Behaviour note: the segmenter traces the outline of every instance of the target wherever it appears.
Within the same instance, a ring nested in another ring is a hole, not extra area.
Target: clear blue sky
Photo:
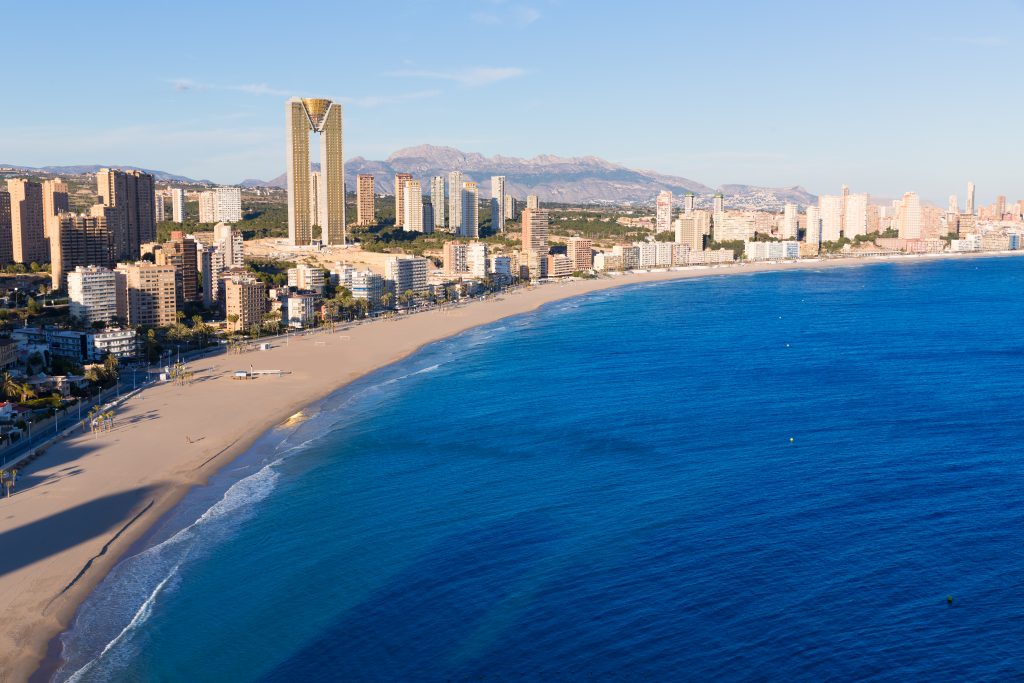
[[[112,2],[104,3],[13,3],[6,9],[4,92],[14,94],[0,105],[0,162],[30,165],[97,163],[136,165],[225,182],[272,177],[284,171],[283,101],[292,94],[345,100],[346,156],[384,157],[400,147],[428,143],[505,156],[589,155],[691,178],[709,184],[803,185],[815,193],[835,192],[844,181],[854,190],[890,197],[911,189],[938,203],[974,179],[982,203],[1004,193],[1013,201],[1024,196],[1017,168],[1024,154],[1021,121],[1024,7],[1019,0],[976,0],[972,2],[579,2],[567,0],[424,0],[417,2]]]

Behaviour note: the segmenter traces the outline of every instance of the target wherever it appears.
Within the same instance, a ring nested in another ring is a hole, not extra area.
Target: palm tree
[[[386,292],[381,295],[380,299],[382,307],[386,309],[390,308],[391,304],[394,299],[394,295],[390,292]]]
[[[13,377],[9,372],[4,372],[2,376],[0,376],[0,391],[9,398],[17,396],[20,390],[21,386]]]

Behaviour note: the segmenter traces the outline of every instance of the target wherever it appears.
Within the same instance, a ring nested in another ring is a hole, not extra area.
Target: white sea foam
[[[237,523],[245,519],[245,513],[272,493],[280,476],[274,467],[282,461],[279,457],[255,473],[233,484],[220,499],[193,522],[167,539],[119,563],[81,610],[72,630],[65,637],[65,654],[67,665],[55,675],[55,680],[68,681],[107,680],[125,662],[130,660],[134,652],[132,647],[133,637],[151,617],[157,598],[172,586],[168,584],[193,553],[209,546],[209,541],[230,532]],[[99,649],[101,641],[93,642],[95,637],[109,637],[110,630],[130,616],[127,624]],[[76,645],[80,638],[83,656],[100,649],[98,656],[82,662],[77,660]]]

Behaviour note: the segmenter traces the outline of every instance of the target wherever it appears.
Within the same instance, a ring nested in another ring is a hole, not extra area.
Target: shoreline
[[[201,485],[272,429],[362,377],[417,353],[423,346],[506,318],[530,313],[547,304],[611,288],[693,278],[800,270],[813,271],[887,263],[928,263],[940,260],[1014,256],[1023,252],[981,253],[870,257],[749,264],[661,271],[541,285],[446,309],[440,309],[296,337],[265,352],[215,356],[191,362],[197,381],[189,386],[161,385],[146,388],[123,404],[113,430],[99,435],[75,433],[49,446],[46,453],[21,473],[18,492],[11,499],[0,499],[0,539],[6,540],[0,558],[0,613],[4,618],[0,633],[0,681],[52,676],[53,655],[59,656],[59,636],[67,629],[80,605],[115,564],[170,512],[195,485]],[[249,381],[231,381],[230,372],[250,366],[290,372]]]

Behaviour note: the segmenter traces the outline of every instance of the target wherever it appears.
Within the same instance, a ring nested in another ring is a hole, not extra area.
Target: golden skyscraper
[[[313,225],[321,227],[321,239],[325,244],[334,245],[344,244],[346,240],[342,113],[341,105],[328,99],[291,98],[286,104],[288,214],[289,218],[289,241],[294,245],[308,245],[313,241]],[[309,133],[320,134],[320,164],[318,202],[318,216],[312,215],[310,196],[311,171],[309,153]]]

